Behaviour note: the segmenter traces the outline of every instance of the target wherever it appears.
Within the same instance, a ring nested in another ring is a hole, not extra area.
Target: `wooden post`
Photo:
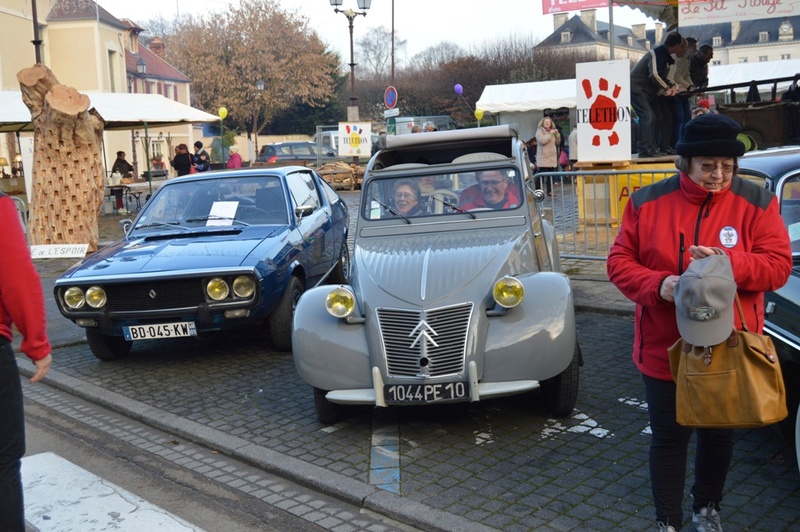
[[[104,192],[104,178],[101,147],[104,123],[96,114],[89,112],[90,99],[73,88],[59,84],[51,70],[40,64],[20,71],[17,75],[24,102],[30,110],[34,127],[34,152],[32,172],[32,201],[30,207],[29,231],[31,244],[88,244],[88,251],[93,252],[98,250],[98,217],[101,210]]]

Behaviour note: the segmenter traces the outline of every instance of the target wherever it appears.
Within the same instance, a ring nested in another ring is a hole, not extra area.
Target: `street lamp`
[[[258,156],[258,148],[257,139],[258,133],[257,126],[257,122],[259,107],[257,100],[255,100],[253,115],[253,121],[252,126],[254,151],[253,152],[250,159],[252,164]],[[255,82],[256,91],[253,95],[254,98],[260,98],[262,93],[265,88],[265,82],[260,79]]]
[[[135,65],[138,75],[137,77],[142,78],[142,92],[145,92],[145,84],[144,79],[147,72],[147,64],[142,57],[139,57]],[[134,176],[139,175],[136,142],[133,131],[131,132],[132,154],[132,164],[134,168]],[[135,86],[135,82],[134,78],[131,78],[129,92],[132,93]],[[149,156],[146,144],[145,145],[146,158]],[[149,162],[148,164],[148,171],[149,169]]]
[[[351,83],[350,94],[350,105],[348,108],[348,121],[358,121],[359,117],[355,87],[355,68],[354,55],[353,32],[353,23],[355,18],[359,15],[366,16],[366,11],[371,7],[371,0],[357,0],[358,7],[364,11],[354,11],[350,9],[341,10],[337,7],[342,5],[343,0],[329,0],[331,5],[336,13],[343,13],[347,18],[349,23],[350,43],[350,79]]]

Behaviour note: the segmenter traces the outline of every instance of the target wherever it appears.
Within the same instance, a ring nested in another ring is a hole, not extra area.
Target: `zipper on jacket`
[[[709,216],[710,207],[713,196],[713,192],[709,192],[707,197],[701,205],[698,215],[696,224],[695,231],[694,241],[696,245],[700,245],[699,238],[700,226],[702,218]]]
[[[643,328],[644,316],[646,312],[646,307],[642,307],[642,313],[640,317],[639,329],[640,333],[639,352],[638,359],[639,357],[639,364],[643,363],[643,354],[642,356],[644,344],[643,333]]]
[[[682,267],[684,252],[685,254],[685,237],[684,233],[680,232],[679,235],[679,248],[678,265],[677,269],[679,277],[683,272]]]

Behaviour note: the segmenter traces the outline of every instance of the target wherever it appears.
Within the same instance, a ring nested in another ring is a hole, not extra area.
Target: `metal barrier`
[[[11,196],[16,206],[22,227],[26,235],[26,238],[30,244],[30,237],[28,231],[28,211],[26,202],[22,199],[15,196]]]
[[[553,225],[558,241],[560,256],[564,259],[575,259],[604,261],[617,234],[625,206],[631,193],[640,188],[671,176],[678,172],[673,168],[597,171],[541,172],[534,177],[547,180],[539,185],[545,190],[548,180],[554,195],[546,197],[544,202],[545,216]]]

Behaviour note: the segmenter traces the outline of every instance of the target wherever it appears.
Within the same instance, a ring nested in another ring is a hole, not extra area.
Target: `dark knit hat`
[[[194,147],[200,149],[203,147],[203,143],[199,140],[194,143]]]
[[[677,154],[686,157],[702,156],[713,157],[738,157],[743,155],[745,151],[745,145],[736,138],[741,130],[740,126],[734,121],[722,115],[709,113],[697,116],[685,124],[683,138],[675,147]]]

